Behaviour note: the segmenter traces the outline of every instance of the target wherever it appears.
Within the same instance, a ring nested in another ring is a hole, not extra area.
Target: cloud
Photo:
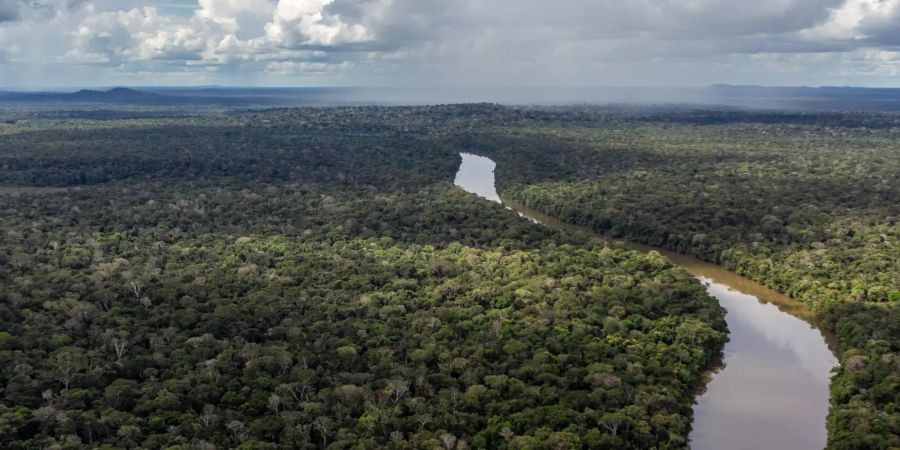
[[[0,0],[0,22],[3,22],[17,20],[19,17],[19,0]]]
[[[66,52],[65,57],[66,62],[91,64],[102,63],[121,64],[129,61],[152,60],[177,60],[184,61],[201,59],[201,54],[207,47],[206,36],[201,31],[191,27],[183,20],[159,15],[153,6],[122,11],[108,12],[88,15],[79,24],[73,34],[73,48]]]
[[[875,1],[869,0],[866,7],[859,21],[859,31],[865,38],[868,44],[874,46],[900,46],[900,0],[889,0]]]
[[[89,2],[86,0],[0,0],[0,17],[3,17],[3,11],[12,12],[12,16],[10,20],[20,19],[21,20],[36,20],[34,21],[48,20],[58,16],[68,14],[79,10]]]
[[[838,7],[831,9],[828,19],[815,26],[797,33],[800,38],[809,42],[832,43],[840,43],[857,48],[893,47],[900,46],[900,0],[848,0]]]
[[[259,36],[261,30],[272,17],[275,5],[271,0],[199,0],[198,8],[195,13],[199,19],[220,25],[231,34],[241,39],[246,39]]]
[[[361,25],[343,22],[339,15],[329,13],[326,9],[332,0],[281,0],[276,3],[265,0],[200,0],[192,17],[163,16],[155,7],[134,8],[126,11],[112,11],[88,15],[83,18],[73,33],[73,48],[66,52],[65,60],[72,63],[101,64],[119,64],[146,60],[180,61],[187,65],[211,65],[232,63],[237,60],[250,61],[266,61],[274,59],[304,58],[308,54],[299,50],[365,42],[370,37]]]
[[[338,63],[312,62],[279,61],[267,64],[265,70],[268,72],[286,74],[332,73],[335,73],[352,68],[352,63],[346,61]]]
[[[0,0],[0,63],[4,72],[23,72],[26,67],[76,65],[97,67],[97,73],[138,77],[150,73],[185,73],[220,80],[311,75],[328,82],[338,79],[357,84],[403,83],[474,84],[649,84],[733,82],[747,78],[815,84],[824,82],[889,74],[896,70],[900,43],[900,0],[631,0],[453,0],[194,0],[193,8],[173,7],[172,0]]]
[[[363,25],[344,22],[339,14],[330,13],[327,7],[335,2],[332,0],[280,0],[275,8],[272,21],[265,28],[267,40],[274,43],[279,47],[292,48],[315,46],[330,46],[338,44],[366,42],[373,38]]]

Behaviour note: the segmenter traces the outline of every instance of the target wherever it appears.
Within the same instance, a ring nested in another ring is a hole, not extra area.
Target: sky
[[[0,88],[212,85],[269,86],[702,86],[716,83],[772,85],[840,85],[900,87],[900,0],[0,0]]]

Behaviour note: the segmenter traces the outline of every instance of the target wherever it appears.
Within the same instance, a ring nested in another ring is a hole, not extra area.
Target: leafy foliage
[[[495,159],[502,196],[598,231],[691,254],[716,262],[812,304],[839,338],[841,366],[833,378],[828,446],[837,450],[900,447],[900,210],[900,118],[896,114],[715,111],[619,107],[507,108],[489,104],[426,107],[301,109],[204,114],[155,108],[144,111],[0,111],[0,285],[0,378],[3,382],[0,439],[11,448],[96,445],[189,448],[213,445],[252,448],[350,447],[477,448],[677,448],[686,446],[692,389],[700,383],[700,369],[722,345],[722,314],[697,283],[653,256],[608,250],[575,236],[560,236],[449,186],[463,150]]]
[[[872,120],[882,125],[875,129],[865,128],[865,120],[850,120],[843,126],[824,117],[820,126],[807,114],[801,123],[759,123],[755,114],[745,114],[745,122],[732,123],[736,113],[729,113],[723,125],[696,126],[698,114],[671,113],[662,125],[642,118],[608,127],[542,127],[511,139],[541,143],[511,147],[504,137],[483,140],[492,143],[486,151],[500,161],[503,196],[558,217],[608,234],[691,254],[712,261],[812,304],[839,337],[841,366],[833,379],[829,427],[831,448],[886,448],[900,445],[900,359],[900,150],[896,123],[881,115]],[[706,123],[718,123],[715,112]]]
[[[603,244],[560,235],[519,218],[514,212],[464,193],[448,184],[459,161],[456,151],[436,133],[409,133],[404,127],[448,127],[484,113],[480,107],[424,109],[428,116],[406,117],[410,109],[291,110],[220,117],[92,121],[23,121],[8,129],[0,145],[4,191],[0,199],[0,386],[0,440],[5,448],[535,448],[612,448],[685,447],[693,396],[705,367],[724,345],[725,325],[721,309],[696,281],[658,255],[608,249]]]

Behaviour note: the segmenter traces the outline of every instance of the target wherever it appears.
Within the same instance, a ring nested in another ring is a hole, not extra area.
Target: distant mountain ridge
[[[105,91],[81,90],[71,95],[88,99],[94,99],[112,101],[159,101],[163,96],[159,94],[152,93],[134,90],[129,88],[118,87]]]
[[[234,88],[201,89],[188,87],[184,88],[149,88],[140,90],[123,87],[117,87],[107,90],[85,89],[74,92],[20,92],[0,91],[0,104],[10,103],[75,105],[87,105],[178,106],[229,106],[238,107],[261,106],[298,106],[330,104],[344,104],[343,100],[337,100],[346,90],[339,88],[256,88],[252,89]]]
[[[177,98],[172,98],[159,94],[134,90],[129,88],[118,87],[105,91],[84,89],[73,93],[43,92],[26,92],[0,93],[0,101],[15,102],[51,102],[74,103],[109,103],[132,104],[146,104],[167,103]]]

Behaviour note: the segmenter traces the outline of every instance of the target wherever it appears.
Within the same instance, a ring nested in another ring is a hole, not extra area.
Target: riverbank
[[[828,386],[831,369],[837,364],[834,336],[821,331],[815,315],[807,305],[713,264],[685,255],[639,244],[617,241],[617,246],[635,250],[658,252],[699,279],[728,312],[726,316],[731,336],[723,351],[723,368],[713,374],[705,390],[697,399],[691,442],[693,449],[738,449],[773,448],[818,449],[825,447],[827,436],[825,426],[828,409]],[[480,156],[462,153],[463,161],[455,181],[465,190],[505,205],[523,216],[559,231],[596,234],[584,227],[568,224],[540,212],[515,203],[501,200],[494,186],[494,161]]]

